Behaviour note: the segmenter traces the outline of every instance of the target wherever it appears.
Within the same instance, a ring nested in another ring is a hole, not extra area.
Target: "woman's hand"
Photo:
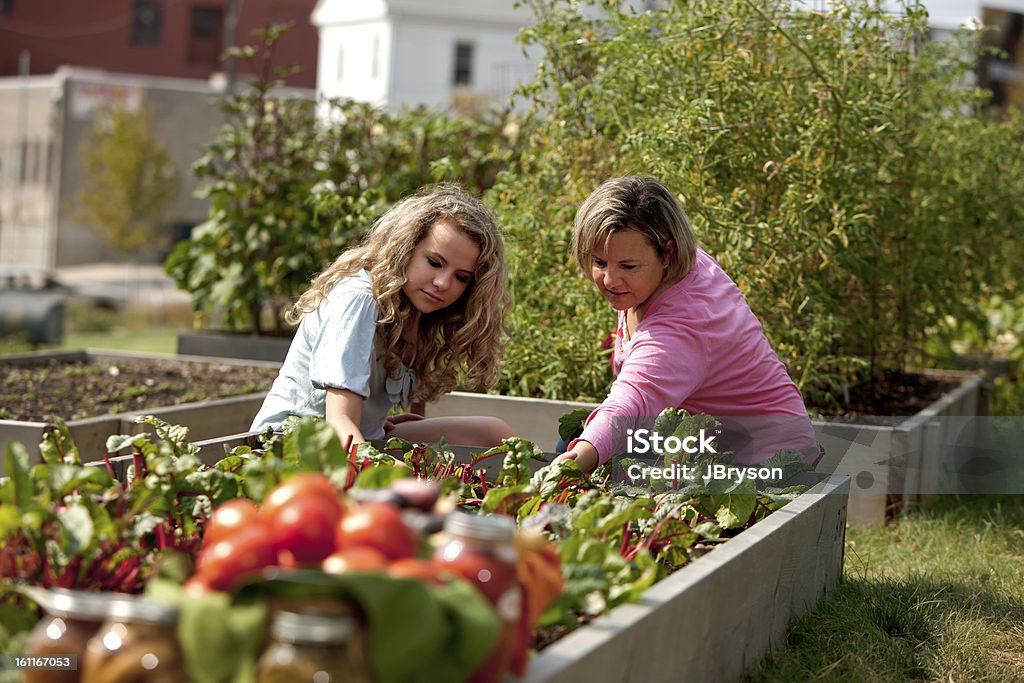
[[[392,415],[387,417],[384,424],[384,430],[386,434],[392,431],[396,425],[405,422],[416,421],[424,419],[423,415],[412,413],[402,413],[400,414]]]
[[[589,475],[595,470],[599,463],[598,453],[591,443],[584,441],[577,441],[571,449],[560,455],[553,462],[553,464],[570,460],[575,460],[583,473]]]

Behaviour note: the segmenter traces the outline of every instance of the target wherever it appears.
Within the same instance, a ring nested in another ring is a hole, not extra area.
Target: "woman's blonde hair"
[[[684,210],[677,198],[661,183],[651,178],[639,176],[623,176],[608,180],[591,193],[582,203],[575,216],[571,252],[584,273],[590,274],[592,255],[598,245],[605,245],[614,232],[631,229],[643,234],[660,257],[671,251],[669,263],[665,277],[671,280],[681,279],[690,272],[696,258],[697,240]],[[668,248],[669,241],[674,242],[674,251]]]
[[[443,184],[426,188],[402,200],[379,218],[359,245],[346,250],[323,272],[314,277],[309,288],[288,312],[287,319],[293,324],[317,308],[337,282],[364,269],[370,274],[373,294],[379,309],[377,334],[382,343],[386,371],[391,374],[401,362],[403,323],[414,307],[401,291],[407,280],[406,271],[415,247],[438,221],[449,222],[463,232],[480,250],[477,267],[467,288],[456,302],[449,306],[421,317],[421,335],[410,367],[419,379],[419,385],[412,398],[416,401],[428,401],[455,388],[460,381],[470,386],[489,387],[497,380],[504,348],[505,316],[509,306],[503,244],[501,232],[492,214],[483,204],[454,185]]]

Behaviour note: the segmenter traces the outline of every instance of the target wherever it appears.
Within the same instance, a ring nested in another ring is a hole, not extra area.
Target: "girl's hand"
[[[328,387],[326,395],[325,420],[334,428],[342,444],[359,444],[365,440],[359,428],[363,401],[362,397],[348,390],[332,387]]]
[[[574,459],[584,474],[591,474],[599,464],[597,451],[589,442],[583,441],[579,441],[574,445],[572,449],[560,455],[554,460],[552,464],[562,462]]]
[[[385,434],[392,431],[396,425],[405,422],[416,421],[424,419],[423,415],[412,413],[403,413],[390,416],[385,420],[384,427]]]

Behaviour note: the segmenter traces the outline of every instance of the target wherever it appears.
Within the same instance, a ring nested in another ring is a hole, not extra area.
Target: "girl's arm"
[[[335,430],[343,446],[351,436],[353,445],[365,441],[359,427],[364,398],[349,390],[332,387],[328,387],[326,391],[326,400],[325,419]]]

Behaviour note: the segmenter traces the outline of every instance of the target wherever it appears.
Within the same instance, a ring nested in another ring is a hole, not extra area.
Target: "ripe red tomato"
[[[371,547],[381,552],[390,560],[394,560],[415,555],[418,547],[417,537],[406,525],[402,518],[399,508],[389,503],[377,502],[368,502],[354,506],[342,517],[337,529],[336,542],[339,549],[345,549],[357,546]]]
[[[325,572],[335,574],[341,574],[352,571],[383,571],[388,565],[387,557],[379,551],[373,548],[362,546],[355,546],[347,549],[339,550],[325,558],[321,564],[321,569]]]
[[[342,514],[340,505],[326,499],[322,496],[311,495],[304,497],[294,497],[276,508],[269,518],[270,535],[275,551],[280,553],[288,550],[299,564],[319,563],[335,550],[335,531]]]
[[[253,501],[242,498],[236,498],[223,503],[214,510],[207,524],[203,534],[203,546],[205,547],[230,536],[238,530],[251,525],[258,525],[263,523],[258,506]]]
[[[339,492],[325,475],[317,473],[300,473],[280,483],[265,496],[261,506],[261,511],[265,517],[270,518],[275,516],[278,509],[294,499],[303,499],[311,497],[319,498],[329,505],[337,509],[339,516],[344,507]]]
[[[396,560],[387,566],[386,573],[394,578],[416,579],[434,585],[441,585],[443,581],[442,577],[443,571],[431,561],[416,557],[409,557]]]
[[[226,538],[219,540],[201,551],[197,561],[196,578],[216,590],[229,591],[249,575],[275,563],[277,556],[270,537],[262,527],[250,526],[239,530]]]

